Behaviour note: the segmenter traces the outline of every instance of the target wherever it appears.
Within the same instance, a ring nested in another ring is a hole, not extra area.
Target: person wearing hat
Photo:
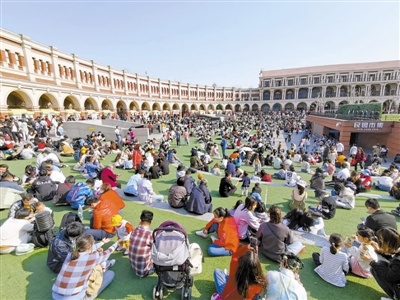
[[[305,181],[301,180],[300,180],[296,182],[296,187],[292,190],[291,201],[289,205],[291,210],[298,208],[302,210],[303,211],[305,211],[306,207],[305,202],[308,197],[308,195],[306,191],[305,192],[306,185],[307,185]]]
[[[327,192],[323,190],[319,189],[315,190],[315,196],[319,198],[320,198],[321,202],[318,202],[318,206],[316,208],[309,206],[309,211],[314,215],[319,216],[325,219],[331,219],[335,216],[336,210],[336,203],[332,196]]]
[[[114,226],[117,233],[118,238],[119,242],[116,251],[120,251],[124,249],[125,249],[124,255],[128,255],[129,253],[130,237],[131,231],[132,233],[133,228],[132,224],[128,221],[123,219],[122,216],[118,215],[114,215],[111,219],[111,226]]]

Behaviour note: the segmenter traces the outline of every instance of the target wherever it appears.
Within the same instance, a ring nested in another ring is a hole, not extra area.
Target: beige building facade
[[[0,116],[8,115],[19,116],[23,114],[29,116],[61,114],[65,117],[94,117],[103,115],[127,117],[134,115],[204,113],[229,113],[233,111],[258,111],[299,109],[308,110],[317,110],[336,109],[340,105],[346,103],[355,103],[382,102],[387,111],[397,111],[399,107],[399,97],[400,61],[394,61],[359,64],[325,66],[260,72],[259,87],[251,89],[241,89],[233,87],[219,87],[177,82],[130,73],[81,58],[75,54],[67,53],[52,46],[46,46],[34,41],[22,34],[17,34],[4,30],[0,30]]]

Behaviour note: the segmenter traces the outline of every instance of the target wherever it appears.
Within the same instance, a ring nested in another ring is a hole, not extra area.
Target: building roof
[[[364,63],[342,64],[330,65],[318,66],[306,67],[294,68],[275,70],[261,71],[259,76],[263,78],[272,77],[276,77],[281,76],[283,77],[299,75],[319,74],[326,73],[345,72],[349,72],[360,71],[358,72],[367,71],[371,71],[377,69],[400,69],[400,60],[395,60],[391,61],[373,62]]]

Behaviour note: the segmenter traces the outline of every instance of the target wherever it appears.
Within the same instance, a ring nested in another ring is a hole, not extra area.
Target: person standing
[[[121,146],[122,140],[122,132],[119,126],[116,126],[116,128],[114,132],[115,132],[116,137],[116,141],[119,146]]]
[[[151,250],[153,242],[152,231],[149,229],[153,219],[153,213],[147,210],[143,210],[140,216],[140,221],[139,226],[134,229],[131,233],[130,239],[129,254],[129,259],[133,272],[138,276],[142,278],[154,273],[154,269],[152,260],[151,255]]]

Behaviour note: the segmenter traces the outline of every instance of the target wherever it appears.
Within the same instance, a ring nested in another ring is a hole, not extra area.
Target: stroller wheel
[[[182,288],[181,293],[181,300],[191,300],[192,287],[191,289],[191,287],[187,288],[183,287],[185,288]]]
[[[158,300],[158,299],[162,300],[163,298],[163,288],[158,286],[154,286],[153,291],[153,300]]]

